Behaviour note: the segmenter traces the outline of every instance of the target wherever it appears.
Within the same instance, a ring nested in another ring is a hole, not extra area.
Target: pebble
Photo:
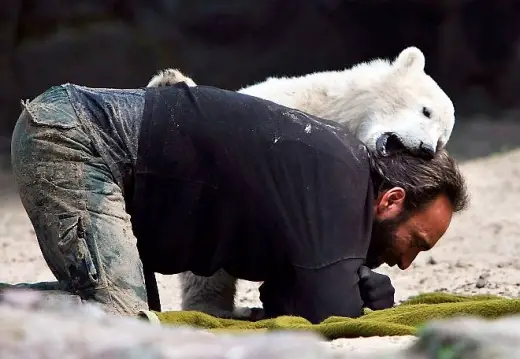
[[[488,282],[487,278],[489,277],[489,273],[482,273],[477,280],[476,285],[474,285],[478,288],[484,288],[488,283]]]
[[[471,267],[471,264],[468,264],[461,261],[462,260],[457,260],[456,264],[455,262],[455,267],[460,268],[464,268]]]
[[[427,264],[432,265],[434,265],[438,263],[436,259],[431,256],[430,256],[427,261]]]

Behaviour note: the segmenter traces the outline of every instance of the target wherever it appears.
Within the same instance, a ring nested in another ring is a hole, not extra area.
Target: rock
[[[480,289],[480,288],[484,288],[488,283],[487,277],[488,279],[489,275],[488,273],[482,273],[477,280],[475,286]]]
[[[486,320],[474,318],[460,317],[447,320],[431,322],[422,332],[419,340],[415,345],[410,348],[410,352],[426,351],[431,352],[437,349],[438,353],[443,346],[445,352],[452,352],[451,358],[458,358],[463,359],[470,358],[475,359],[494,358],[498,359],[507,358],[516,358],[520,356],[520,317],[515,316],[494,320]]]
[[[472,267],[472,264],[470,263],[466,263],[460,260],[457,260],[455,264],[455,267],[460,268],[467,268]]]
[[[167,359],[209,358],[287,359],[296,357],[304,359],[332,358],[332,352],[319,342],[319,337],[310,333],[292,333],[286,332],[246,335],[215,335],[198,329],[152,325],[136,318],[120,317],[104,313],[87,304],[75,305],[72,301],[65,305],[59,305],[48,298],[44,300],[41,292],[20,290],[5,291],[0,305],[0,359],[26,359],[63,358],[73,359],[126,358]],[[64,304],[64,298],[60,298],[59,303]]]
[[[489,272],[486,272],[482,273],[479,277],[479,278],[486,279],[486,280],[490,277],[490,273]]]
[[[485,287],[487,285],[487,281],[485,279],[481,278],[479,278],[476,283],[475,286],[480,289]]]
[[[105,314],[101,307],[94,303],[84,302],[77,296],[67,292],[59,290],[33,290],[20,287],[10,286],[0,283],[0,307],[3,308],[36,312],[58,312],[66,314],[72,312],[76,315],[97,316]]]
[[[430,265],[436,265],[438,263],[436,259],[431,256],[430,256],[427,261],[427,264]]]
[[[507,359],[520,357],[520,316],[513,316],[495,320],[486,320],[469,317],[459,317],[431,322],[420,332],[418,340],[408,348],[390,353],[380,353],[344,356],[345,359],[419,359],[440,358],[463,359]]]

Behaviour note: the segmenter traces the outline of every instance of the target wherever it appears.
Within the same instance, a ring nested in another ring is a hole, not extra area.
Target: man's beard
[[[397,257],[393,252],[395,247],[396,239],[395,233],[398,226],[403,222],[404,218],[398,216],[397,218],[384,220],[374,220],[372,231],[371,240],[364,265],[372,269],[376,268],[383,264],[388,257]],[[389,263],[393,265],[397,263]]]

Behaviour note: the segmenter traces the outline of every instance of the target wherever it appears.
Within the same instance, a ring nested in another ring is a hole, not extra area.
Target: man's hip
[[[93,146],[92,138],[85,130],[70,101],[66,89],[60,86],[51,88],[26,105],[13,131],[11,152],[13,171],[24,207],[33,225],[43,255],[53,274],[73,292],[79,293],[85,299],[93,299],[109,306],[111,310],[121,313],[135,312],[146,306],[146,294],[141,265],[129,216],[126,212],[123,193],[110,168]]]

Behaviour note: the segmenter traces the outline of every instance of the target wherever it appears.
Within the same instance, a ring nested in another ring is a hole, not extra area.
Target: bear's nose
[[[422,141],[419,147],[418,155],[426,159],[430,159],[434,157],[436,150],[433,146],[426,144],[423,142]]]

